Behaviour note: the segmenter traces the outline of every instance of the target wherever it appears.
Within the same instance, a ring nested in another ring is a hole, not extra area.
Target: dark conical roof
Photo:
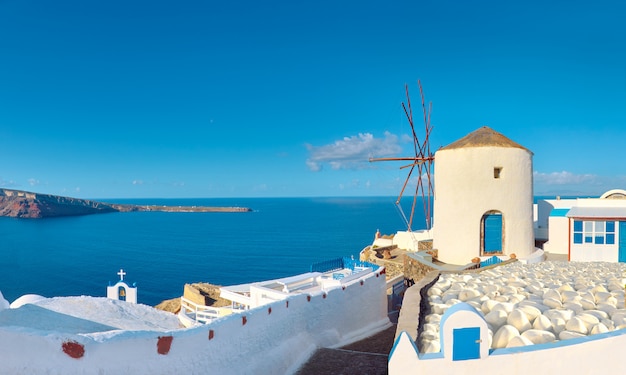
[[[442,148],[441,150],[445,150],[474,147],[498,147],[519,148],[530,152],[530,150],[511,140],[502,134],[486,126],[480,128],[462,138]]]

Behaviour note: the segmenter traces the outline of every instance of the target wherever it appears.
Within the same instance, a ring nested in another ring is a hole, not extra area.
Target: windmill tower
[[[436,156],[437,162],[435,166],[434,235],[433,247],[438,250],[438,259],[446,263],[457,264],[469,264],[474,257],[509,256],[514,254],[519,258],[528,257],[535,249],[534,244],[533,221],[532,152],[498,132],[484,126],[437,151]]]

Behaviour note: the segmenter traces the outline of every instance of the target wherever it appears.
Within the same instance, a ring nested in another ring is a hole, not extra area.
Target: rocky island
[[[241,207],[219,207],[197,206],[178,206],[144,205],[123,204],[107,203],[89,200],[45,194],[41,194],[24,191],[8,189],[0,189],[0,216],[23,218],[39,218],[84,215],[100,213],[142,211],[181,212],[250,212],[251,208]]]

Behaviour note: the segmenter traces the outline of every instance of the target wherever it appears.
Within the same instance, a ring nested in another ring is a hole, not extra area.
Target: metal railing
[[[353,272],[357,266],[358,267],[364,268],[369,267],[373,269],[371,270],[376,270],[379,266],[375,264],[369,262],[357,260],[348,257],[344,257],[342,258],[343,268],[347,268],[352,270]]]
[[[344,269],[343,262],[343,258],[336,258],[311,264],[310,272],[319,272],[323,273],[335,270]]]
[[[370,267],[374,270],[378,268],[379,266],[372,263],[353,259],[349,257],[342,257],[340,258],[336,258],[320,262],[313,263],[310,268],[310,272],[319,272],[323,273],[343,269],[349,269],[355,271],[355,267]]]
[[[480,262],[480,268],[485,267],[497,264],[502,263],[502,261],[499,257],[495,256],[492,257]]]
[[[181,306],[182,312],[190,318],[200,323],[207,323],[219,317],[220,315],[220,308],[211,307],[197,304],[181,296]]]

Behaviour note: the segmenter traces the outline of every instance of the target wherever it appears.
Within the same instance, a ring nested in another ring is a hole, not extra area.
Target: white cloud
[[[132,183],[134,185],[143,185],[144,182],[141,180],[133,180]]]
[[[15,181],[11,180],[5,180],[0,177],[0,186],[5,187],[12,188],[10,187],[15,187],[19,186]]]
[[[31,178],[27,180],[29,181],[28,182],[30,186],[35,186],[40,184],[40,181],[36,179],[32,178]]]
[[[326,163],[334,170],[345,169],[361,169],[366,168],[370,157],[382,157],[395,155],[402,151],[398,137],[386,131],[383,138],[375,138],[371,133],[361,133],[356,136],[346,137],[331,144],[320,146],[306,145],[309,152],[309,157],[305,163],[311,171],[320,171]]]
[[[552,185],[559,185],[582,184],[593,184],[597,181],[598,176],[591,174],[576,174],[566,171],[545,173],[534,171],[534,181],[539,184]]]
[[[626,176],[622,175],[613,175],[609,176],[590,174],[576,174],[566,171],[548,173],[534,172],[534,189],[536,195],[573,195],[571,196],[586,195],[593,196],[600,195],[609,190],[619,188],[624,188],[626,181]]]

